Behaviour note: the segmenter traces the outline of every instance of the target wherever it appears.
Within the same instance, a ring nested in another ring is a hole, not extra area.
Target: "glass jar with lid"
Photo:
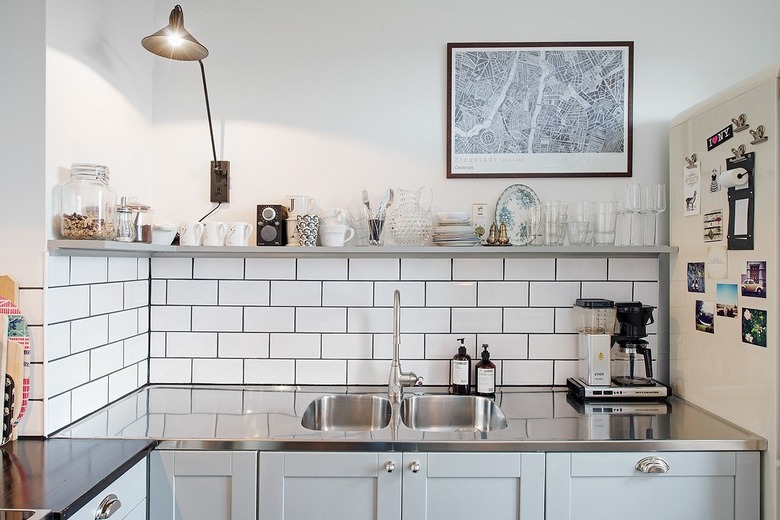
[[[116,195],[109,185],[109,170],[107,166],[87,163],[74,163],[71,167],[71,176],[69,181],[63,185],[61,204],[62,210],[60,230],[63,238],[70,239],[85,239],[108,240],[114,239],[116,234],[115,217],[115,210],[117,202]]]

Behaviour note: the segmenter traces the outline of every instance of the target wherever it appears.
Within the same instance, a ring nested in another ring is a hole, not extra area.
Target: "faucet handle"
[[[418,376],[415,380],[413,384],[413,386],[422,386],[424,383],[424,379],[422,376]]]

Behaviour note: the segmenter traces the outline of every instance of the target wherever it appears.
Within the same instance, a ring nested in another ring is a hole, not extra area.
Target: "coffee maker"
[[[665,399],[671,395],[671,388],[653,378],[652,355],[647,338],[646,326],[654,322],[653,314],[654,306],[644,305],[639,301],[614,303],[607,300],[601,300],[613,305],[615,320],[607,335],[610,346],[608,351],[606,377],[598,377],[604,372],[603,365],[594,365],[588,357],[588,349],[583,349],[583,345],[593,344],[593,338],[590,329],[577,319],[578,309],[585,303],[597,300],[577,300],[575,307],[575,318],[579,335],[579,370],[578,377],[567,379],[567,386],[571,394],[580,399]],[[603,339],[598,339],[596,344],[603,345]],[[603,348],[598,355],[603,356]]]

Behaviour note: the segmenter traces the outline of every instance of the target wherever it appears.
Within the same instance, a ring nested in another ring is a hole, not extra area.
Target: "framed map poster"
[[[447,120],[447,178],[544,177],[631,177],[632,138],[633,41],[566,43],[448,43]]]

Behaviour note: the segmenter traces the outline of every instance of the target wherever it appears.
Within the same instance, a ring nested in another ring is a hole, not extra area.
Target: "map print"
[[[452,58],[450,111],[452,167],[455,172],[477,169],[482,172],[501,171],[503,161],[511,169],[526,164],[541,171],[571,168],[573,173],[581,171],[582,159],[574,159],[575,154],[602,154],[613,157],[625,158],[627,145],[628,69],[625,49],[611,47],[540,48],[514,49],[492,48],[455,49]],[[611,163],[596,159],[595,171],[606,171],[614,167]],[[551,154],[546,161],[538,161],[530,156]],[[562,156],[564,161],[551,166],[551,159]]]

